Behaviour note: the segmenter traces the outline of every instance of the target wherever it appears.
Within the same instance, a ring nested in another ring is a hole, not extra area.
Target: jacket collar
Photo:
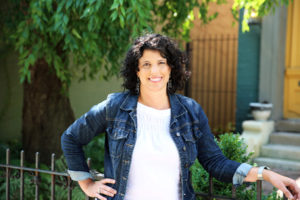
[[[171,107],[171,124],[176,121],[177,121],[176,118],[177,118],[187,112],[187,111],[179,99],[179,95],[175,94],[168,94]],[[125,98],[125,99],[121,105],[120,109],[127,111],[132,111],[136,110],[138,98],[138,95],[135,95],[131,94],[128,92]]]
[[[176,94],[169,94],[169,98],[171,107],[171,118],[170,125],[175,124],[173,123],[177,122],[177,118],[186,113],[187,111],[183,104],[181,102],[179,98],[180,96]]]
[[[121,105],[120,108],[123,110],[127,111],[131,111],[136,110],[138,98],[138,95],[134,95],[129,92],[125,92],[127,93],[125,99]]]
[[[182,103],[179,98],[179,95],[175,94],[169,94],[169,98],[171,107],[171,116],[175,118],[176,118],[186,113],[187,111],[185,107]]]

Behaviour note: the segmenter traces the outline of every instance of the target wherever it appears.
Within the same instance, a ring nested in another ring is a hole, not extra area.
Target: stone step
[[[300,119],[289,119],[287,120],[281,120],[277,121],[275,126],[275,130],[279,132],[296,132],[300,133]]]
[[[261,156],[263,157],[267,157],[283,159],[298,161],[300,161],[300,147],[298,146],[289,145],[273,144],[266,144],[268,145],[263,145],[261,148]]]
[[[269,142],[271,144],[277,144],[290,145],[299,146],[300,148],[300,133],[281,132],[275,132],[270,135]]]
[[[300,171],[300,162],[298,161],[294,161],[282,159],[271,158],[267,157],[258,157],[254,159],[254,162],[258,164],[258,166],[267,166],[274,169],[279,169],[289,171]]]

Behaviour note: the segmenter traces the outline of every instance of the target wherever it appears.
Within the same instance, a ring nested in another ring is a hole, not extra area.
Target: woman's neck
[[[151,92],[152,93],[143,92],[141,91],[139,96],[138,101],[139,102],[147,106],[157,109],[161,110],[170,108],[170,105],[168,96],[166,92],[164,93],[159,92],[155,93]]]

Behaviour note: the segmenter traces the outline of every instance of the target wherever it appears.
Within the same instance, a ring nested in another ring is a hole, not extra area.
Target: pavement
[[[300,171],[287,171],[279,169],[271,169],[271,170],[280,174],[288,177],[293,179],[297,181],[298,186],[300,187]],[[264,194],[268,194],[272,192],[273,187],[269,182],[263,181],[262,187],[263,191]]]

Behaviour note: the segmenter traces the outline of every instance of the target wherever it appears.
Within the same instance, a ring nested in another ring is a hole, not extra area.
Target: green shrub
[[[253,153],[247,154],[247,146],[243,140],[241,139],[239,134],[227,133],[219,135],[219,140],[215,139],[220,148],[225,156],[230,159],[242,163],[249,163]],[[192,182],[193,187],[196,192],[208,193],[209,187],[209,175],[197,160],[191,168]],[[246,200],[252,200],[256,199],[256,183],[252,183],[248,184],[244,184],[236,188],[237,199]],[[231,197],[232,191],[232,184],[224,183],[217,180],[213,178],[213,182],[214,194],[229,197]],[[276,190],[274,189],[272,193],[266,196],[262,196],[264,200],[280,200],[281,198],[276,198]],[[198,197],[199,200],[203,198]]]

